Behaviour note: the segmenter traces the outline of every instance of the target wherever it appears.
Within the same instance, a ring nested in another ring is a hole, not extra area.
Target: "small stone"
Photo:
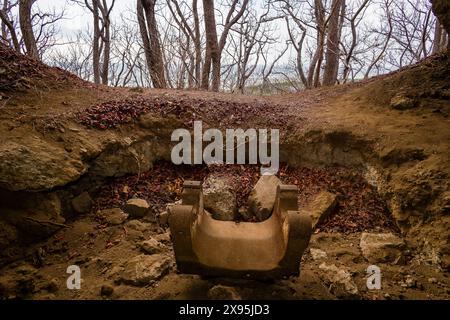
[[[416,288],[417,286],[417,282],[412,276],[408,275],[407,274],[405,281],[406,287],[409,288]]]
[[[212,300],[241,300],[241,298],[238,292],[232,287],[230,287],[222,285],[216,285],[209,290],[207,294],[208,298]]]
[[[429,278],[428,281],[429,283],[434,284],[438,283],[438,280],[437,279],[433,277],[434,278]]]
[[[167,245],[171,244],[171,237],[170,232],[166,232],[164,233],[158,234],[153,236],[153,240],[154,239],[162,243],[163,244]]]
[[[254,219],[254,218],[253,214],[250,213],[248,209],[244,207],[240,207],[238,211],[240,217],[245,221],[253,221]]]
[[[400,110],[406,110],[414,108],[418,105],[416,100],[406,96],[404,94],[400,93],[398,94],[392,98],[390,104],[393,109]]]
[[[153,238],[151,238],[149,239],[144,241],[139,244],[140,249],[146,253],[151,255],[153,254],[160,253],[165,250],[165,246],[161,243]]]
[[[358,289],[355,283],[353,282],[351,274],[346,270],[338,268],[336,265],[332,264],[331,265],[323,263],[318,267],[322,272],[319,274],[329,288],[331,293],[338,298],[347,299],[359,299],[360,297]]]
[[[130,215],[130,217],[135,218],[140,218],[144,217],[147,213],[149,209],[149,205],[147,201],[143,199],[134,198],[129,200],[128,200],[124,208],[124,211]]]
[[[169,220],[169,212],[167,211],[163,211],[165,212],[161,212],[158,216],[158,222],[160,226],[168,226]]]
[[[249,212],[256,217],[258,221],[263,221],[267,219],[271,216],[276,199],[277,187],[283,183],[274,175],[262,175],[254,187],[250,194],[248,201]]]
[[[171,261],[169,257],[162,254],[147,255],[143,254],[135,257],[128,261],[124,268],[121,276],[121,280],[125,283],[130,285],[139,286],[145,286],[153,283],[153,282],[158,280],[168,273],[171,267]]]
[[[405,248],[405,244],[403,240],[395,235],[391,233],[363,233],[361,237],[360,243],[360,247],[363,255],[370,263],[387,263],[392,262],[399,261],[399,257],[403,256],[403,251]]]
[[[113,294],[114,290],[114,289],[111,285],[105,284],[103,285],[102,286],[100,292],[101,296],[111,296]]]
[[[80,214],[87,213],[91,208],[93,204],[93,202],[88,192],[83,192],[72,200],[72,206],[75,212]]]
[[[37,269],[31,265],[27,264],[25,264],[18,266],[16,269],[16,273],[22,275],[33,275],[37,273]]]
[[[51,279],[46,288],[48,292],[53,293],[57,292],[59,289],[59,283],[57,279]]]
[[[98,215],[102,216],[109,225],[119,225],[123,223],[127,220],[128,216],[127,214],[123,212],[120,208],[115,208],[111,209],[108,209],[102,210],[98,212]]]
[[[327,258],[327,253],[325,251],[318,249],[311,248],[310,251],[310,253],[314,261],[322,260]]]

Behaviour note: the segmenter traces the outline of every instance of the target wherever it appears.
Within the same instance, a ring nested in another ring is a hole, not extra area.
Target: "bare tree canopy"
[[[204,0],[136,0],[135,5],[109,0],[65,0],[65,5],[77,7],[89,14],[82,28],[75,32],[60,34],[58,29],[72,18],[65,7],[45,7],[37,0],[3,0],[0,11],[1,33],[0,41],[20,52],[71,71],[98,84],[165,88],[219,90],[246,92],[289,91],[356,81],[398,69],[445,50],[448,45],[448,3],[444,1],[413,0],[409,1],[380,0],[376,1],[318,0],[226,0],[222,1]]]

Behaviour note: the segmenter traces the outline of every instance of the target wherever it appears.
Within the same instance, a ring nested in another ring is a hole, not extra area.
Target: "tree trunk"
[[[165,74],[161,48],[159,40],[159,35],[155,15],[155,8],[156,0],[137,0],[137,9],[138,21],[146,58],[148,68],[153,85],[156,88],[166,88],[166,83]]]
[[[102,84],[107,85],[108,85],[110,56],[111,43],[110,34],[110,18],[108,13],[108,9],[104,6],[102,7],[103,13],[102,12],[103,20],[104,35],[103,40],[104,44],[103,51],[103,61],[102,65],[101,76]],[[104,1],[104,4],[106,4],[106,1]]]
[[[343,6],[344,0],[332,0],[332,10],[331,15],[329,20],[329,24],[327,38],[326,63],[324,72],[323,85],[334,85],[337,80],[338,71],[339,67],[339,43],[341,31],[340,28],[341,27],[339,18],[340,14],[340,10]]]
[[[10,47],[12,45],[15,50],[15,51],[20,53],[20,46],[15,29],[13,25],[13,23],[9,18],[7,11],[8,5],[8,1],[4,1],[4,5],[2,10],[0,10],[0,19],[2,22],[2,36],[5,41],[9,42]],[[7,30],[9,33],[11,38],[12,44],[8,41],[7,40],[8,36],[7,35]]]
[[[446,0],[432,0],[432,5],[433,11],[443,27],[447,32],[448,33],[450,33],[450,1]]]
[[[201,63],[202,61],[201,42],[200,25],[198,11],[198,4],[197,0],[193,0],[192,5],[193,14],[194,18],[194,32],[195,36],[194,40],[195,50],[195,77],[197,84],[197,86],[199,86],[201,81]]]
[[[19,0],[19,17],[20,27],[26,50],[26,54],[32,58],[39,59],[39,56],[36,41],[33,30],[32,26],[31,15],[31,7],[35,0]]]
[[[323,6],[322,0],[316,0],[316,15],[318,27],[318,38],[317,59],[317,63],[314,76],[314,80],[313,84],[315,88],[320,86],[320,76],[323,59],[325,40],[326,27],[325,18],[325,10]]]
[[[203,0],[204,17],[207,46],[205,60],[203,68],[202,81],[202,88],[207,89],[209,88],[209,79],[211,67],[212,65],[212,91],[219,91],[220,79],[220,59],[215,17],[214,4],[214,0]]]
[[[92,3],[93,15],[94,23],[93,46],[93,63],[94,83],[96,84],[100,84],[100,50],[99,46],[100,36],[100,30],[99,21],[100,23],[99,14],[99,9],[98,0],[93,0]]]

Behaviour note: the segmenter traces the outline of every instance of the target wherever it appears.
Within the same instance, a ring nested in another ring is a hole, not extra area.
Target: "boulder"
[[[305,207],[300,210],[301,213],[308,214],[311,218],[313,231],[317,226],[317,225],[325,220],[333,211],[338,203],[336,195],[327,191],[322,191],[316,195],[312,201],[308,203]]]
[[[161,254],[147,255],[143,254],[135,257],[128,261],[125,266],[121,276],[121,280],[125,283],[130,285],[139,286],[145,286],[151,284],[165,275],[169,272],[172,264],[171,259],[167,256]]]
[[[351,274],[347,270],[338,268],[336,265],[332,264],[323,263],[319,266],[320,272],[319,274],[322,279],[329,288],[331,294],[335,295],[338,299],[359,299],[360,295],[357,287],[352,278]]]
[[[71,203],[73,208],[75,212],[81,214],[89,212],[93,204],[93,201],[90,196],[88,192],[84,192],[74,198]]]
[[[417,101],[414,99],[404,95],[405,94],[396,94],[391,100],[390,104],[393,109],[400,110],[406,110],[415,108],[417,105]]]
[[[241,300],[241,298],[238,292],[232,287],[221,285],[215,285],[217,286],[213,286],[208,292],[207,295],[209,299],[214,300]]]
[[[147,213],[149,209],[149,205],[147,201],[143,199],[134,198],[129,200],[128,200],[124,208],[124,211],[129,214],[130,217],[135,218],[140,218],[144,217]]]
[[[205,180],[203,184],[203,200],[205,209],[209,211],[214,219],[225,221],[232,221],[236,219],[237,215],[237,204],[236,199],[231,182],[227,178],[218,176],[210,175]]]
[[[108,297],[112,295],[114,291],[114,287],[108,284],[105,284],[101,286],[100,292],[101,296],[103,296]]]
[[[20,137],[20,141],[8,141],[0,144],[0,188],[15,191],[23,190],[36,191],[50,190],[76,180],[86,171],[86,167],[79,159],[73,158],[60,145],[53,143],[49,143],[40,137],[32,134]]]
[[[102,210],[98,212],[98,215],[102,216],[106,222],[110,225],[119,225],[123,223],[127,220],[128,216],[127,214],[123,212],[120,208],[111,208],[113,209],[108,209]]]
[[[160,242],[153,238],[150,238],[150,239],[143,241],[138,245],[143,252],[150,255],[158,253],[160,253],[166,249],[166,247]]]
[[[399,237],[391,233],[363,233],[361,237],[360,243],[360,247],[363,255],[370,263],[385,263],[396,262],[403,257],[403,251],[405,248],[405,242]]]
[[[158,216],[157,219],[160,226],[168,226],[169,216],[169,212],[167,211],[163,211],[165,212],[161,212]]]
[[[263,221],[269,218],[272,213],[276,198],[277,187],[283,183],[274,175],[262,175],[254,187],[249,197],[248,202],[249,212],[259,221]]]

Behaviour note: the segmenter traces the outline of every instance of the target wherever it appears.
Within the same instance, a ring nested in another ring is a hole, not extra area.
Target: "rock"
[[[417,106],[417,102],[415,99],[408,97],[401,93],[399,93],[392,98],[390,104],[393,109],[400,110],[406,110],[414,108]]]
[[[31,134],[20,136],[20,140],[6,139],[0,146],[0,188],[14,191],[27,190],[39,191],[50,190],[76,180],[86,171],[86,168],[80,160],[72,158],[59,144],[48,142],[37,135]]]
[[[124,208],[124,211],[130,215],[130,217],[135,218],[141,218],[145,216],[149,209],[149,205],[147,201],[143,199],[134,198],[129,200],[128,200]]]
[[[403,240],[395,235],[391,233],[363,233],[361,237],[360,243],[360,247],[363,255],[370,263],[388,263],[398,261],[403,255],[403,251],[405,248],[405,244]]]
[[[241,300],[241,298],[238,292],[232,287],[230,287],[222,285],[217,285],[213,287],[208,291],[207,295],[209,299],[214,300]]]
[[[169,216],[169,212],[167,211],[163,211],[165,212],[161,212],[158,216],[158,222],[160,226],[168,226]]]
[[[127,220],[128,216],[127,214],[123,212],[120,208],[115,208],[111,209],[108,209],[102,210],[98,212],[98,215],[102,216],[109,225],[119,225],[123,223]]]
[[[250,194],[248,201],[249,212],[256,217],[258,221],[263,221],[269,218],[272,213],[276,198],[277,187],[283,183],[274,175],[262,175],[254,187]]]
[[[29,264],[23,264],[19,266],[15,269],[15,271],[17,274],[26,276],[27,275],[34,275],[37,273],[37,269],[31,265]]]
[[[437,279],[433,277],[434,278],[430,278],[429,277],[428,282],[432,284],[435,284],[439,281]]]
[[[239,217],[245,221],[251,221],[255,220],[255,217],[250,213],[248,209],[244,207],[240,207],[238,211],[239,215]]]
[[[76,213],[83,214],[83,213],[87,213],[91,208],[93,204],[93,202],[88,192],[83,192],[72,200],[72,207]]]
[[[417,287],[417,283],[416,279],[411,276],[412,275],[407,275],[404,284],[405,282],[406,287],[409,288],[415,288]]]
[[[5,248],[9,246],[18,240],[18,232],[16,228],[12,225],[4,221],[0,221],[0,251]]]
[[[107,284],[105,284],[101,286],[101,288],[100,292],[101,296],[105,296],[109,297],[110,296],[114,293],[114,289],[111,285]]]
[[[322,260],[327,258],[327,253],[325,251],[318,249],[311,248],[310,251],[310,253],[314,261]]]
[[[129,221],[128,221],[125,226],[130,229],[138,231],[143,232],[150,228],[151,226],[151,224],[137,220],[138,219],[134,219]]]
[[[53,234],[61,228],[65,220],[61,215],[61,202],[56,192],[47,193],[41,192],[31,193],[33,192],[12,192],[1,189],[0,196],[0,202],[2,205],[2,210],[1,215],[7,225],[0,224],[0,230],[7,228],[4,232],[0,232],[0,244],[5,241],[1,238],[11,238],[7,241],[14,241],[13,234],[17,234],[17,240],[34,241],[39,241]]]
[[[46,287],[46,290],[51,293],[54,293],[58,291],[59,289],[59,283],[57,279],[54,279],[50,280]]]
[[[139,244],[140,249],[146,253],[151,255],[153,254],[160,253],[165,250],[165,246],[160,242],[154,239],[155,238],[151,238],[149,239],[144,241]]]
[[[169,272],[171,265],[171,259],[167,256],[161,254],[147,255],[143,254],[135,257],[128,261],[122,273],[121,278],[122,281],[127,284],[137,286],[145,286],[150,284],[159,279]]]
[[[170,232],[167,232],[159,234],[153,236],[154,239],[166,245],[170,245],[172,241],[171,242],[171,237]]]
[[[351,274],[347,271],[343,269],[339,269],[336,265],[332,264],[331,265],[323,263],[318,267],[321,271],[319,274],[329,288],[330,292],[338,298],[343,299],[359,299],[360,297],[358,289],[355,283],[353,282]]]
[[[237,207],[236,198],[229,180],[223,177],[211,175],[205,179],[203,186],[203,200],[205,209],[209,211],[214,219],[225,221],[232,221],[236,219],[237,215]]]
[[[299,211],[304,214],[308,214],[311,218],[312,224],[312,229],[314,230],[318,224],[324,221],[333,211],[338,203],[336,195],[327,191],[322,191],[316,195],[314,199],[310,202],[304,208]]]

